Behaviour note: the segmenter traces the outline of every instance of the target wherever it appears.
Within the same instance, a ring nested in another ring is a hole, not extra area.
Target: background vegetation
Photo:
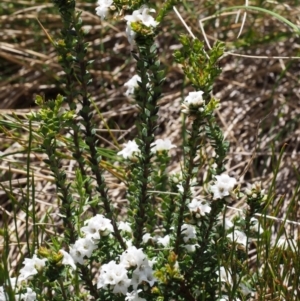
[[[225,42],[227,52],[220,62],[223,71],[214,87],[214,95],[222,100],[217,117],[230,144],[227,170],[242,183],[261,180],[269,195],[268,215],[299,222],[300,144],[299,35],[275,16],[254,10],[246,13],[233,7],[245,3],[238,1],[182,1],[177,7],[194,34],[201,40],[205,38],[211,44],[218,39]],[[10,236],[8,262],[12,269],[21,265],[23,258],[22,252],[27,249],[29,238],[24,230],[30,222],[27,216],[45,222],[44,231],[35,234],[59,233],[61,223],[57,214],[58,208],[52,176],[43,163],[44,155],[34,151],[39,145],[27,145],[31,138],[31,129],[36,125],[24,123],[24,115],[35,108],[34,95],[44,95],[45,99],[52,99],[63,90],[58,78],[62,73],[54,50],[47,36],[55,37],[61,28],[60,19],[50,1],[12,1],[3,0],[0,9],[0,113],[1,151],[0,174],[1,187],[0,196],[0,227],[9,224],[11,233],[17,228],[18,237]],[[83,11],[82,18],[88,32],[89,58],[94,61],[90,71],[93,81],[89,88],[95,104],[95,112],[99,127],[98,134],[103,148],[118,149],[117,145],[111,143],[110,134],[105,128],[111,128],[119,144],[136,136],[134,122],[137,111],[125,94],[123,85],[133,74],[133,62],[125,33],[125,23],[101,21],[95,14],[96,3],[92,1],[79,1],[76,6]],[[190,82],[184,81],[181,67],[174,63],[173,51],[179,47],[178,36],[186,30],[174,13],[163,25],[163,32],[157,41],[163,63],[168,69],[167,79],[164,86],[157,132],[161,138],[168,137],[175,143],[181,139],[181,121],[180,108],[183,92],[191,89]],[[251,1],[250,5],[269,10],[298,26],[300,9],[298,1]],[[283,235],[297,239],[299,226],[277,220],[266,223],[274,238]],[[113,188],[114,199],[121,213],[124,200],[124,187],[109,176],[110,167],[106,165],[109,186]],[[285,280],[278,271],[274,271],[274,277],[270,279],[270,297]],[[169,171],[180,170],[177,159],[180,154],[179,148]],[[38,209],[34,212],[26,205],[33,195]],[[70,178],[75,177],[73,167],[65,166]],[[233,205],[237,208],[243,209],[243,202]],[[34,184],[29,178],[29,174],[34,176]],[[53,221],[56,227],[48,227]],[[3,238],[0,249],[4,246]]]

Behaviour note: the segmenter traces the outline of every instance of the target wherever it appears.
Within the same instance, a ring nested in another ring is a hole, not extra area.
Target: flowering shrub
[[[65,95],[46,102],[39,96],[35,99],[41,110],[28,115],[29,122],[36,122],[39,126],[34,139],[41,141],[41,151],[48,156],[46,161],[54,178],[61,206],[60,210],[63,226],[63,235],[32,246],[31,255],[23,260],[23,267],[0,288],[0,301],[12,298],[19,300],[186,300],[250,300],[266,267],[261,267],[261,271],[248,268],[248,252],[265,233],[262,222],[254,217],[263,210],[267,197],[259,182],[245,188],[226,172],[226,157],[228,145],[214,116],[219,101],[212,95],[212,85],[221,71],[217,63],[224,51],[224,45],[218,42],[207,53],[202,42],[183,35],[180,39],[182,48],[174,53],[175,61],[182,66],[186,77],[190,80],[195,90],[186,95],[181,105],[181,111],[185,125],[185,138],[182,145],[175,145],[168,139],[156,139],[157,120],[165,70],[161,67],[155,41],[159,26],[174,3],[170,1],[162,3],[158,12],[141,2],[130,2],[98,0],[97,15],[108,20],[112,15],[125,17],[128,41],[133,50],[132,55],[136,62],[136,75],[123,85],[127,88],[125,94],[132,97],[139,111],[136,123],[137,133],[136,138],[125,143],[123,149],[114,154],[113,158],[122,172],[118,179],[125,183],[128,206],[121,217],[114,206],[105,177],[104,159],[98,146],[98,139],[95,133],[92,104],[87,87],[91,79],[88,70],[90,63],[85,57],[87,48],[79,12],[75,8],[75,0],[65,1],[53,0],[60,13],[63,23],[60,39],[54,43],[60,63],[65,73],[62,79],[65,87]],[[61,167],[63,149],[69,149],[77,168],[77,176],[73,184]],[[174,148],[182,149],[181,173],[173,175],[167,171]],[[247,204],[247,210],[230,220],[226,215],[230,202],[243,199]],[[296,252],[283,237],[277,246],[286,251]],[[209,146],[213,149],[211,158],[205,158],[203,150]],[[199,177],[201,169],[207,169],[208,173],[205,179]]]

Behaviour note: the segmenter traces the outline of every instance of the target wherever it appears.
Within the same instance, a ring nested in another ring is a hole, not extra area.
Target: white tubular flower
[[[225,230],[229,230],[229,229],[234,227],[234,225],[230,219],[229,218],[225,218],[224,224]]]
[[[15,290],[18,286],[24,279],[14,277],[10,277],[9,282],[12,288]],[[8,281],[7,284],[8,286]],[[1,296],[1,292],[0,294]],[[1,301],[1,297],[0,300]]]
[[[134,90],[139,87],[138,82],[141,82],[141,79],[139,75],[134,75],[131,79],[124,84],[125,87],[127,87],[127,91],[124,93],[128,96],[132,94],[134,94]]]
[[[116,293],[121,293],[125,295],[126,295],[128,287],[130,286],[130,282],[131,282],[127,275],[127,271],[125,267],[122,263],[118,264],[117,265],[115,261],[111,261],[107,264],[105,264],[101,266],[100,271],[100,275],[97,282],[97,288],[107,288],[108,285],[113,286],[114,286],[113,293],[118,294]]]
[[[258,232],[256,233],[261,234],[265,231],[264,230],[261,225],[259,221],[255,218],[253,216],[250,220],[250,225],[251,223],[250,229],[253,231]]]
[[[182,233],[184,236],[183,238],[184,242],[187,242],[188,240],[196,238],[196,230],[194,226],[187,224],[183,224],[181,228]]]
[[[142,12],[141,8],[132,12],[132,15],[127,15],[123,18],[127,21],[127,25],[130,25],[131,23],[140,21],[141,12]]]
[[[133,244],[132,239],[125,239],[124,237],[124,241],[127,247],[128,248],[132,246]]]
[[[240,291],[245,297],[252,293],[252,292],[244,283],[240,283],[239,285]]]
[[[153,153],[165,151],[168,151],[173,148],[176,148],[177,146],[172,144],[170,140],[166,138],[167,139],[158,139],[154,142],[151,145],[151,149]]]
[[[132,159],[135,155],[140,153],[140,150],[136,142],[134,141],[129,140],[127,144],[126,142],[124,145],[125,146],[123,150],[117,153],[119,155],[123,156],[124,159]]]
[[[146,299],[142,298],[141,299],[138,295],[138,293],[142,291],[142,289],[138,289],[140,290],[135,290],[131,292],[126,294],[125,301],[146,301]]]
[[[63,257],[62,264],[65,265],[70,265],[74,271],[75,269],[76,271],[76,266],[73,258],[70,254],[62,249],[58,251],[63,255]]]
[[[195,91],[197,92],[189,92],[189,95],[186,97],[181,106],[182,112],[182,113],[187,114],[189,114],[191,108],[199,108],[199,109],[204,105],[204,101],[202,97],[202,96],[204,92],[200,91]]]
[[[150,27],[155,27],[159,24],[158,23],[149,13],[154,13],[155,11],[155,9],[149,9],[148,7],[144,6],[142,6],[140,10],[140,15],[138,17],[139,19],[145,26]]]
[[[152,287],[156,280],[153,275],[152,267],[155,260],[149,261],[146,256],[141,249],[137,249],[137,248],[131,245],[120,257],[120,265],[127,269],[132,267],[136,267],[132,274],[132,278],[129,285],[132,285],[134,290],[137,290],[138,285],[142,283],[142,282],[146,282]],[[129,301],[132,295],[127,295]]]
[[[32,259],[28,258],[24,258],[26,259],[23,261],[24,266],[20,271],[19,279],[17,279],[21,281],[26,279],[31,276],[35,275],[41,270],[45,267],[45,262],[46,264],[47,259],[40,259],[34,254]]]
[[[135,43],[134,42],[136,35],[135,31],[132,30],[131,26],[127,24],[126,31],[125,30],[128,39],[128,43],[129,42],[131,46]]]
[[[131,280],[129,279],[125,279],[127,280],[121,280],[114,286],[113,293],[116,294],[123,293],[121,294],[126,295],[128,290],[129,285],[130,287]]]
[[[85,264],[84,263],[84,257],[91,257],[92,253],[97,247],[97,246],[94,242],[90,237],[86,237],[84,238],[79,238],[75,243],[75,244],[70,246],[70,254],[72,257],[75,263]]]
[[[101,17],[102,21],[105,18],[110,9],[110,8],[113,4],[113,0],[98,0],[97,4],[99,5],[96,8],[96,14]]]
[[[218,218],[219,222],[217,223],[223,226],[224,225],[225,230],[228,230],[234,227],[234,225],[230,219],[225,217],[225,219],[223,215],[220,215]]]
[[[205,93],[202,91],[198,91],[194,92],[189,92],[189,95],[185,98],[184,103],[188,105],[189,106],[199,107],[203,105],[204,103],[203,97],[201,96]]]
[[[8,300],[8,296],[4,290],[4,287],[2,286],[0,286],[0,301],[4,301]]]
[[[231,177],[226,174],[221,174],[223,175],[215,176],[216,180],[216,182],[214,185],[210,186],[210,189],[214,196],[213,197],[214,200],[219,199],[221,199],[229,195],[232,190],[237,182],[235,178]]]
[[[101,236],[106,236],[112,232],[113,232],[113,227],[110,220],[106,218],[102,215],[101,214],[97,214],[97,215],[85,221],[85,223],[83,223],[87,226],[82,227],[81,230],[86,236],[94,240],[99,240]]]
[[[127,222],[120,221],[118,225],[118,229],[121,231],[128,232],[128,233],[132,233],[132,230],[130,224]]]
[[[36,294],[31,288],[27,288],[27,292],[24,294],[19,294],[15,295],[15,299],[17,300],[30,301],[35,301],[36,299]]]
[[[126,251],[124,251],[120,257],[120,263],[122,264],[127,268],[133,267],[141,265],[146,258],[146,256],[143,252],[142,249],[138,249],[134,246],[130,246]]]
[[[184,192],[184,188],[182,184],[177,184],[176,187],[177,187],[179,192],[182,193]]]
[[[233,283],[231,275],[231,272],[226,270],[225,269],[223,266],[215,273],[219,276],[219,281],[222,282],[224,282],[230,285],[234,284]]]
[[[192,253],[196,251],[196,247],[200,247],[199,246],[198,244],[186,244],[185,246],[184,244],[184,248],[188,251],[186,252]]]
[[[165,247],[169,246],[170,244],[170,236],[168,235],[163,236],[165,237],[158,237],[157,239],[157,243],[158,243],[164,246]]]
[[[150,265],[148,260],[146,259],[145,259],[142,264],[141,264],[134,270],[132,275],[131,284],[136,291],[137,287],[137,286],[143,282],[147,282],[150,286],[151,287],[153,286],[156,280],[154,277],[152,268]]]
[[[276,247],[281,249],[286,250],[290,249],[294,252],[296,253],[298,251],[297,244],[297,240],[290,238],[286,238],[285,236],[281,236],[277,242]]]
[[[143,243],[147,243],[148,241],[153,239],[150,234],[151,233],[145,233],[142,238],[143,242]]]
[[[227,239],[228,237],[231,241],[235,241],[234,242],[243,246],[246,247],[247,243],[247,237],[245,233],[241,231],[237,230],[234,230],[233,232],[227,235]]]
[[[188,203],[188,207],[191,213],[195,213],[197,218],[199,218],[204,215],[210,213],[211,209],[211,208],[208,203],[204,200],[197,200],[195,197],[189,205]]]

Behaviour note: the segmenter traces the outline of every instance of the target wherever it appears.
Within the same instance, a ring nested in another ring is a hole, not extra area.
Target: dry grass
[[[300,144],[299,70],[300,59],[272,58],[276,57],[295,57],[299,54],[298,37],[289,29],[273,18],[254,13],[248,14],[240,38],[236,39],[242,25],[242,14],[236,24],[234,15],[226,15],[204,21],[205,36],[211,44],[216,39],[226,40],[227,49],[242,56],[228,54],[219,62],[224,71],[214,86],[214,94],[221,99],[221,106],[217,113],[226,137],[231,143],[228,166],[229,173],[240,179],[241,183],[262,180],[265,188],[270,187],[274,176],[273,172],[281,151],[284,147],[284,154],[280,164],[275,184],[274,204],[279,201],[283,201],[283,207],[278,216],[283,215],[300,180]],[[0,13],[1,35],[0,50],[0,112],[2,129],[1,146],[0,180],[3,188],[12,186],[16,202],[14,209],[4,189],[0,195],[0,209],[12,215],[17,214],[19,218],[20,241],[25,241],[22,231],[25,225],[25,217],[22,208],[26,202],[26,192],[33,183],[28,183],[26,169],[28,133],[22,123],[25,114],[31,109],[35,110],[34,94],[44,94],[46,99],[53,98],[63,90],[58,81],[61,71],[53,48],[36,21],[37,17],[50,35],[55,38],[59,34],[60,20],[50,3],[42,4],[35,4],[29,1],[18,1],[14,9],[9,8],[11,1],[4,1]],[[95,60],[91,72],[93,79],[90,92],[97,106],[110,127],[120,129],[114,134],[121,145],[124,140],[133,138],[135,133],[134,122],[137,111],[131,101],[124,96],[123,83],[129,79],[133,71],[133,61],[130,57],[130,50],[124,31],[124,24],[102,22],[94,13],[94,4],[78,3],[78,9],[83,10],[82,19],[89,32],[87,39],[90,44],[89,58]],[[181,127],[180,104],[183,92],[191,89],[188,83],[184,83],[182,70],[172,61],[172,51],[178,46],[177,35],[186,31],[180,22],[176,20],[175,14],[171,14],[162,27],[163,32],[158,40],[162,62],[168,70],[163,96],[160,102],[161,107],[157,134],[161,137],[169,137],[175,144],[181,141]],[[35,180],[36,201],[39,205],[39,220],[48,223],[52,213],[58,212],[55,190],[50,172],[44,166],[42,154],[30,154],[31,170],[34,174]],[[185,2],[185,9],[178,7],[193,32],[198,38],[203,39],[197,17],[204,19],[215,13],[216,7],[212,5],[199,8],[198,2]],[[265,6],[286,16],[297,25],[300,8],[291,1],[284,4],[264,3]],[[114,197],[120,201],[124,198],[122,184],[111,182]],[[300,220],[299,195],[289,219]],[[103,147],[113,147],[109,141],[109,135],[103,131],[98,131]],[[20,120],[20,129],[12,128],[8,125],[15,114]],[[178,170],[179,150],[175,155],[171,169]],[[75,177],[71,163],[66,168],[70,177]],[[13,259],[17,246],[12,245],[11,254]],[[223,7],[234,5],[228,1],[219,5]],[[103,122],[99,119],[99,129],[103,128]],[[15,265],[19,264],[21,258],[15,258]],[[47,226],[48,231],[58,231]],[[16,226],[11,223],[11,231]],[[298,232],[293,228],[293,234]]]

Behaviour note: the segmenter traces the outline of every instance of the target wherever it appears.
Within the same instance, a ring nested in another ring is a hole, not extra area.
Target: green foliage
[[[182,156],[180,160],[181,174],[170,175],[168,168],[171,162],[169,152],[173,145],[159,149],[156,134],[158,126],[159,101],[163,93],[166,71],[160,61],[155,40],[160,28],[143,22],[152,18],[147,10],[133,22],[126,23],[134,33],[132,51],[139,79],[134,89],[134,103],[138,111],[136,122],[136,149],[122,160],[114,152],[101,148],[94,116],[94,104],[88,89],[92,79],[89,70],[92,63],[87,57],[88,47],[81,17],[82,13],[77,11],[75,0],[53,1],[62,19],[62,30],[57,40],[51,38],[64,74],[59,77],[65,90],[52,101],[37,95],[36,100],[39,110],[27,116],[30,134],[28,143],[26,175],[28,188],[24,195],[27,231],[29,227],[29,217],[33,222],[33,234],[26,232],[27,251],[32,258],[34,253],[40,258],[46,259],[46,263],[36,262],[29,267],[27,261],[22,262],[26,268],[15,272],[23,282],[17,283],[16,293],[28,294],[28,289],[34,289],[37,295],[33,300],[162,300],[192,301],[197,300],[249,300],[251,291],[257,291],[261,300],[270,293],[276,299],[279,293],[292,300],[295,295],[283,286],[284,282],[296,289],[299,285],[299,271],[289,275],[290,258],[294,267],[299,265],[297,253],[299,242],[277,237],[275,245],[271,245],[271,222],[267,221],[267,210],[272,201],[279,164],[274,164],[274,177],[267,195],[259,182],[244,190],[240,184],[235,188],[236,180],[222,173],[226,171],[226,158],[229,148],[215,115],[219,102],[212,94],[213,85],[221,72],[219,62],[224,53],[224,43],[218,42],[207,52],[202,42],[184,35],[179,38],[183,48],[175,52],[175,60],[182,66],[185,76],[192,84],[195,89],[193,96],[187,96],[182,103],[182,109],[185,138],[181,146]],[[55,183],[60,215],[63,222],[62,228],[39,242],[39,225],[36,221],[34,177],[30,173],[30,156],[33,144],[43,156]],[[120,216],[106,180],[107,171],[124,182],[128,204]],[[9,251],[9,232],[6,223],[3,232],[5,247],[0,267],[0,281],[6,284],[2,288],[10,301],[14,299],[13,286],[6,261]],[[139,1],[116,1],[104,9],[112,13],[137,10],[146,3]],[[230,221],[226,217],[229,202],[244,200],[248,208]],[[164,3],[158,13],[156,21],[162,22],[177,1],[170,0]],[[254,246],[257,250],[255,269],[249,266],[249,249]],[[74,164],[75,176],[71,180],[64,167],[65,162]],[[296,205],[296,191],[288,210],[290,213]],[[208,158],[204,154],[210,146],[215,153]],[[8,193],[14,206],[16,204],[12,188]],[[129,231],[120,221],[129,221]],[[282,226],[278,234],[287,236]],[[203,170],[210,171],[203,180]],[[118,169],[112,167],[116,161],[119,165]],[[279,206],[271,213],[277,215]],[[275,271],[283,264],[282,272]],[[195,193],[196,185],[201,195]],[[282,160],[283,150],[278,159]]]
[[[216,42],[213,48],[207,53],[204,48],[204,44],[197,39],[192,39],[185,35],[180,36],[180,41],[184,47],[180,51],[176,51],[174,55],[177,62],[183,65],[183,69],[188,79],[189,79],[196,90],[200,90],[204,92],[204,98],[208,97],[208,96],[212,89],[213,84],[218,76],[221,72],[221,70],[218,65],[218,61],[223,54],[224,50],[224,44],[220,42]]]

